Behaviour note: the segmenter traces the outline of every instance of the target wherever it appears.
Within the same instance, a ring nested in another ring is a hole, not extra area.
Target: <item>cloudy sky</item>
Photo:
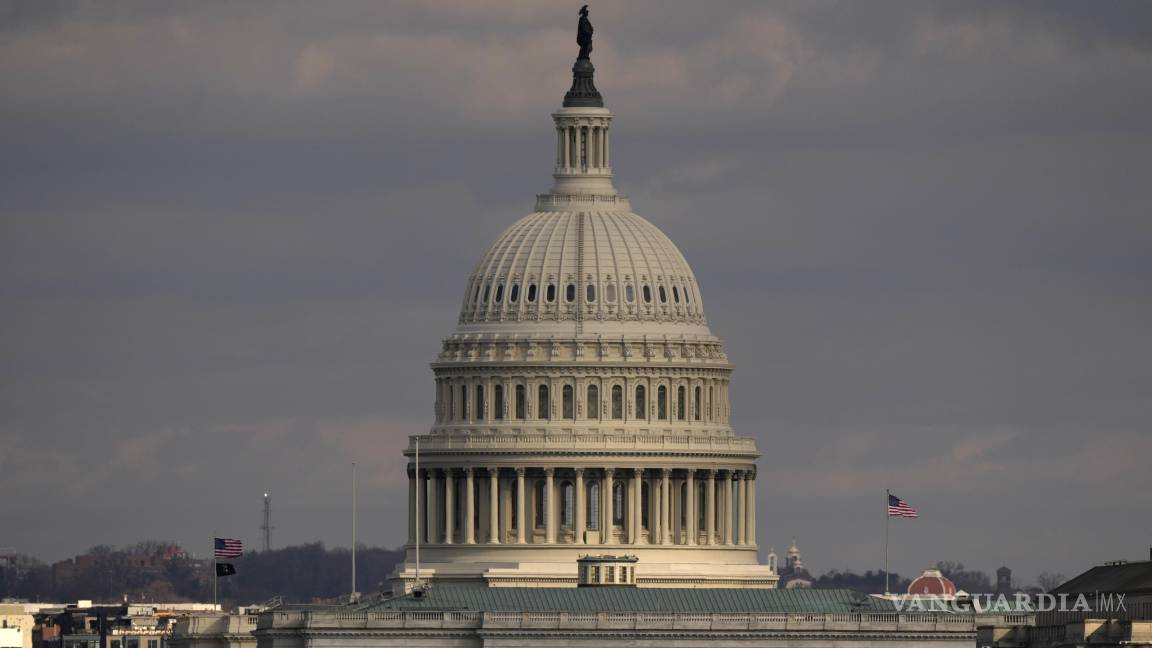
[[[617,115],[613,140],[617,185],[680,246],[698,274],[712,327],[737,365],[732,396],[737,431],[761,442],[760,539],[779,548],[796,536],[813,571],[882,565],[885,487],[921,509],[922,519],[893,523],[892,570],[910,574],[944,558],[988,571],[1006,563],[1027,583],[1043,570],[1073,574],[1103,560],[1147,557],[1152,527],[1152,4],[1138,3],[602,3],[592,5],[598,86]],[[360,540],[386,546],[402,543],[405,500],[401,445],[429,426],[433,392],[429,363],[453,325],[467,275],[488,244],[549,186],[554,138],[549,114],[568,87],[578,3],[169,3],[0,1],[0,526],[0,545],[55,561],[95,545],[165,537],[204,554],[213,530],[258,544],[262,492],[273,493],[276,544],[350,541],[350,463],[360,462]]]

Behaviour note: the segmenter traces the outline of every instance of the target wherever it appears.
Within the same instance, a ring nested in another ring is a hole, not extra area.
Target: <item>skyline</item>
[[[1106,560],[1143,558],[1152,534],[1149,417],[1152,226],[1147,220],[1152,56],[1145,5],[1026,4],[735,4],[707,10],[691,5],[597,3],[596,84],[617,116],[613,155],[618,187],[682,248],[699,280],[710,323],[737,368],[732,389],[734,428],[760,443],[760,541],[781,553],[795,535],[811,570],[881,566],[886,487],[917,508],[920,520],[893,522],[891,568],[907,576],[946,559],[989,572],[1006,563],[1027,583],[1043,570],[1073,574]],[[203,555],[213,529],[256,545],[263,492],[274,497],[275,546],[314,540],[347,546],[351,534],[348,472],[360,462],[359,540],[373,546],[403,543],[403,438],[431,427],[431,360],[453,325],[468,274],[488,244],[550,185],[553,138],[548,118],[568,86],[576,5],[345,4],[339,17],[300,2],[271,15],[252,5],[173,8],[126,2],[110,7],[13,3],[0,12],[0,82],[10,100],[0,107],[0,297],[3,301],[0,491],[31,494],[2,508],[24,523],[0,543],[52,561],[97,545],[170,538]],[[63,519],[85,532],[43,537]]]

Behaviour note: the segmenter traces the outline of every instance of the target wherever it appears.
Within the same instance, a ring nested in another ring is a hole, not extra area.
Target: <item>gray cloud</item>
[[[618,116],[614,155],[619,187],[680,245],[699,276],[712,325],[738,365],[733,397],[738,427],[764,446],[761,538],[780,547],[796,534],[813,568],[877,568],[881,551],[877,493],[890,486],[922,509],[923,519],[899,526],[897,570],[909,573],[946,558],[989,570],[1007,562],[1027,577],[1143,552],[1152,487],[1148,473],[1152,229],[1147,221],[1152,59],[1145,3],[802,3],[595,5],[597,83]],[[426,426],[432,398],[427,363],[453,324],[464,280],[486,245],[550,184],[550,112],[567,86],[575,6],[559,4],[348,3],[338,10],[309,3],[192,5],[9,3],[0,13],[0,395],[0,490],[29,494],[4,508],[26,524],[5,530],[0,543],[56,559],[92,544],[164,535],[203,551],[211,529],[255,534],[260,493],[274,492],[281,542],[347,543],[347,465],[361,460],[365,541],[399,544],[401,443]],[[45,534],[62,516],[94,534]],[[1091,516],[1105,538],[1067,521]]]

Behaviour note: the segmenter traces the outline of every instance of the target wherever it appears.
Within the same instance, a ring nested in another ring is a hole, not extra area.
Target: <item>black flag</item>
[[[216,577],[228,576],[236,574],[235,566],[231,563],[218,562],[216,565]]]

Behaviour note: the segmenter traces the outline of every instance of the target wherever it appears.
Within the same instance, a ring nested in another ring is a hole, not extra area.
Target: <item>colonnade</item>
[[[609,130],[606,126],[596,125],[565,124],[556,126],[557,142],[557,159],[556,164],[557,172],[562,173],[584,172],[590,169],[606,170],[610,168],[609,143]]]
[[[755,473],[752,468],[705,469],[691,468],[566,468],[525,466],[433,467],[420,469],[420,476],[409,468],[409,544],[414,544],[418,535],[422,544],[518,544],[752,546],[756,544]]]

